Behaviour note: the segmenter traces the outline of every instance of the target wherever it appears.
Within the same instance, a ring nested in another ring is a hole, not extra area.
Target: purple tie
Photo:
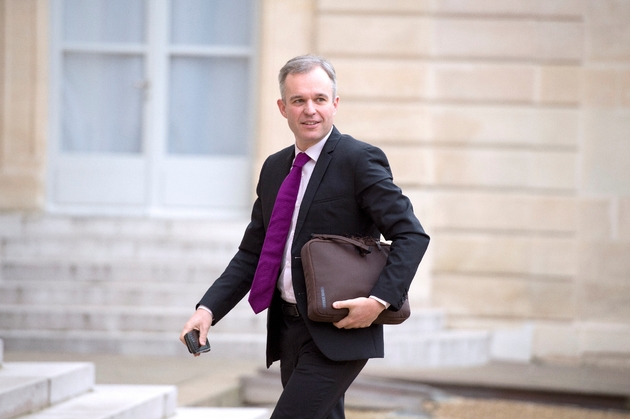
[[[280,266],[290,227],[301,179],[301,169],[311,158],[304,153],[299,153],[295,159],[291,170],[283,182],[279,190],[274,206],[264,241],[260,257],[250,293],[249,302],[255,313],[259,313],[270,306],[278,277]]]

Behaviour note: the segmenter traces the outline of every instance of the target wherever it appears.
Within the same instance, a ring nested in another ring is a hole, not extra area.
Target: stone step
[[[139,306],[109,306],[39,305],[0,305],[0,330],[7,331],[13,330],[32,331],[42,330],[62,332],[71,330],[79,332],[83,331],[102,332],[132,332],[136,331],[153,332],[170,332],[178,334],[185,323],[193,313],[195,304],[192,300],[188,307],[152,306],[147,307]],[[241,304],[241,308],[233,311],[212,328],[212,332],[245,334],[252,333],[265,334],[266,315],[256,315]]]
[[[39,238],[54,237],[122,237],[176,239],[198,239],[210,241],[220,241],[240,239],[248,223],[248,219],[219,220],[197,219],[185,219],[137,217],[123,217],[71,216],[44,214],[40,215],[15,214],[0,214],[0,237],[14,238],[23,237]]]
[[[112,385],[96,385],[92,391],[40,411],[20,417],[20,419],[77,419],[81,418],[100,419],[165,419],[173,416],[176,411],[177,395],[176,386]]]
[[[208,408],[198,408],[193,407],[189,408],[178,408],[175,415],[170,419],[268,419],[271,413],[271,409],[261,408],[226,408],[222,407]]]
[[[386,341],[391,336],[402,335],[407,336],[422,333],[435,332],[443,330],[445,326],[445,313],[442,309],[427,307],[420,308],[412,308],[411,316],[401,324],[395,325],[384,325],[384,334]]]
[[[0,305],[44,305],[51,306],[64,305],[115,306],[113,305],[141,307],[143,306],[182,307],[192,310],[207,289],[210,283],[196,282],[188,283],[184,286],[179,283],[165,283],[157,282],[149,285],[144,282],[130,282],[116,281],[105,283],[98,281],[59,281],[37,280],[28,281],[18,280],[6,280],[0,282]]]
[[[150,261],[124,260],[120,259],[105,261],[90,260],[76,261],[64,260],[60,258],[51,259],[37,258],[26,258],[10,260],[3,258],[0,262],[0,279],[11,281],[47,281],[51,282],[64,281],[97,282],[146,282],[157,283],[162,282],[185,283],[200,282],[208,284],[215,280],[223,271],[230,259],[226,256],[225,260],[217,261],[207,260],[197,261],[175,260],[162,260]]]
[[[406,367],[435,367],[484,365],[490,361],[491,332],[474,330],[446,330],[441,332],[408,334],[409,333],[391,334],[385,338],[385,358],[371,360],[372,365]]]
[[[74,353],[105,353],[125,355],[169,356],[190,356],[185,346],[179,340],[179,330],[171,332],[117,332],[79,331],[13,330],[0,330],[0,337],[4,338],[5,350],[10,351],[31,351],[35,348],[40,351]],[[213,330],[210,336],[211,352],[203,355],[222,359],[251,360],[264,363],[266,334],[226,333],[218,333]]]
[[[182,327],[185,322],[192,313],[192,309],[173,308],[167,307],[162,308],[128,307],[114,306],[110,307],[102,306],[53,306],[31,305],[2,305],[0,309],[0,330],[44,330],[61,332],[69,330],[78,331],[108,332],[141,330],[152,332],[176,331]]]
[[[173,262],[215,264],[225,264],[237,251],[238,239],[216,241],[212,240],[173,239],[130,238],[111,236],[113,237],[35,237],[7,238],[3,239],[3,253],[5,261],[29,261],[36,260],[73,262],[90,261],[94,262],[123,261],[156,261],[161,262],[168,261]]]
[[[188,355],[186,348],[179,340],[179,332],[105,332],[86,331],[0,330],[0,335],[4,339],[6,350],[23,351],[38,348],[52,352],[85,353],[112,353],[126,355],[144,355],[179,356]],[[424,332],[411,336],[404,334],[387,336],[385,342],[385,359],[372,359],[370,363],[375,366],[429,367],[464,366],[483,365],[489,361],[489,353],[490,337],[488,332],[454,330],[438,332]],[[266,337],[265,333],[222,333],[213,328],[209,336],[212,349],[209,355],[221,359],[243,359],[260,361],[264,359]]]
[[[12,418],[22,414],[35,411],[58,403],[89,391],[94,387],[94,366],[90,363],[42,363],[16,362],[14,363],[4,363],[0,369],[0,419]]]

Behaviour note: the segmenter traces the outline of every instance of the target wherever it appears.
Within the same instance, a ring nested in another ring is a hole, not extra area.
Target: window
[[[129,204],[133,212],[141,208],[241,208],[247,204],[248,176],[251,144],[255,22],[255,0],[53,0],[52,67],[51,182],[55,185],[49,199],[53,208],[96,205],[122,208]],[[88,179],[103,192],[98,199],[89,198],[96,193],[84,180]],[[116,171],[117,180],[106,180],[108,170]],[[200,176],[220,177],[222,182],[194,178]]]

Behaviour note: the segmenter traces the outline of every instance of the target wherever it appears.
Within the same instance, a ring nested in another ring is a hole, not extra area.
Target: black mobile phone
[[[211,350],[210,345],[208,339],[206,339],[206,343],[202,346],[200,346],[199,341],[199,331],[195,330],[192,330],[185,335],[184,338],[189,351],[191,354],[195,354],[208,352]]]

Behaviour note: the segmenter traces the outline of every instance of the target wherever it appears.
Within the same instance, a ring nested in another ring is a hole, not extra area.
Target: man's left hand
[[[349,310],[348,315],[338,322],[333,323],[337,328],[344,329],[362,328],[369,327],[385,308],[385,306],[376,300],[371,298],[360,297],[358,298],[334,302],[332,308],[339,309],[345,308]]]

